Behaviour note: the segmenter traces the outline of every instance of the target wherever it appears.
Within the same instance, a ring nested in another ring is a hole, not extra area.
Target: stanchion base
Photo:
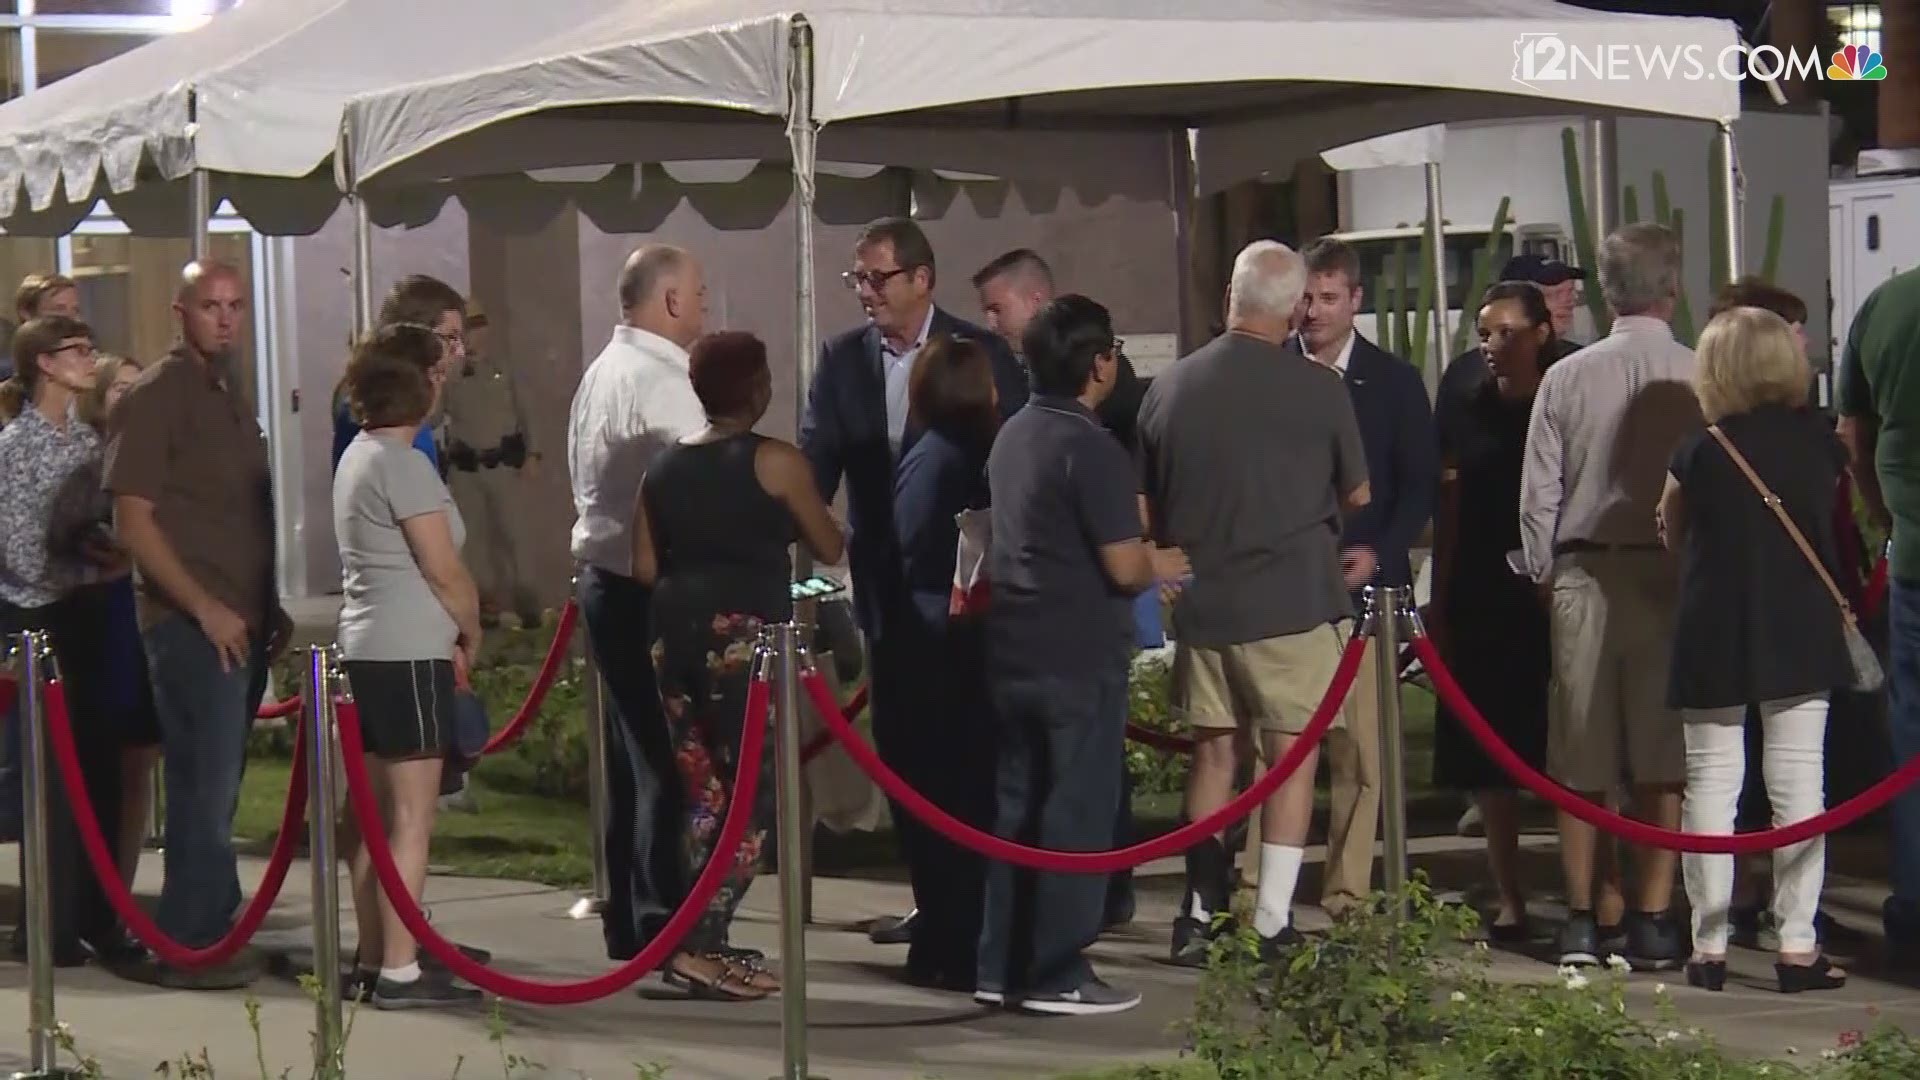
[[[63,1067],[54,1067],[46,1070],[12,1073],[10,1080],[83,1080],[87,1074],[80,1070]]]
[[[581,896],[567,910],[566,914],[569,919],[580,921],[598,918],[605,909],[606,901],[600,898],[592,896]]]

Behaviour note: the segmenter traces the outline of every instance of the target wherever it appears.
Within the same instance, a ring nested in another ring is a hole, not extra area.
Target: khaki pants
[[[1376,656],[1369,641],[1356,678],[1343,708],[1343,722],[1329,729],[1321,747],[1331,773],[1331,800],[1327,858],[1323,877],[1322,906],[1331,913],[1341,913],[1361,902],[1372,890],[1375,842],[1378,830],[1380,799],[1380,751]],[[1257,885],[1261,839],[1261,813],[1258,807],[1249,818],[1240,876],[1248,885]],[[1268,765],[1257,742],[1255,748],[1261,770]]]

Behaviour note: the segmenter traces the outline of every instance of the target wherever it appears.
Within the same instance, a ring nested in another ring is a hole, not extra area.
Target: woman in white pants
[[[1732,833],[1745,769],[1743,723],[1748,705],[1757,705],[1763,727],[1763,775],[1777,827],[1811,817],[1823,811],[1823,744],[1830,689],[1852,680],[1840,609],[1824,579],[1838,573],[1830,507],[1845,456],[1827,425],[1805,407],[1812,376],[1789,326],[1777,315],[1755,307],[1735,307],[1713,318],[1698,340],[1696,390],[1709,429],[1688,439],[1673,455],[1658,512],[1663,536],[1681,554],[1680,593],[1671,657],[1669,705],[1684,712],[1687,767],[1683,828],[1702,834]],[[1846,979],[1819,951],[1813,923],[1824,875],[1824,839],[1818,837],[1775,851],[1773,908],[1781,939],[1776,973],[1782,993],[1838,988]],[[1692,909],[1694,952],[1687,969],[1689,984],[1717,992],[1725,985],[1733,856],[1689,854],[1682,858],[1685,886]],[[1770,506],[1762,485],[1776,498],[1820,564],[1815,564]]]

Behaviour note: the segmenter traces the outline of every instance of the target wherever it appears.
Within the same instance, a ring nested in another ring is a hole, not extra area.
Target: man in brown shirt
[[[182,343],[142,375],[115,412],[106,457],[106,487],[114,500],[117,533],[138,569],[140,617],[163,739],[166,806],[165,875],[157,922],[168,935],[190,947],[204,947],[224,936],[242,899],[231,836],[248,735],[264,687],[270,655],[284,646],[290,626],[274,588],[274,529],[267,448],[253,413],[232,384],[232,363],[246,320],[248,289],[237,268],[213,261],[188,264],[174,306]],[[160,967],[155,978],[164,985],[211,989],[244,985],[259,974],[259,954],[245,952],[222,966],[190,972]]]

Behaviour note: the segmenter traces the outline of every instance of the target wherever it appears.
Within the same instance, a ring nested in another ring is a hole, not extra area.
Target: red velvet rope
[[[811,740],[803,746],[800,757],[803,764],[809,763],[832,746],[834,739],[831,730],[826,730],[819,733]],[[845,706],[840,709],[840,714],[850,723],[854,721],[867,704],[868,696],[868,686],[863,684]]]
[[[1412,644],[1433,681],[1437,697],[1495,761],[1521,785],[1567,813],[1630,843],[1691,853],[1740,854],[1778,849],[1842,828],[1879,809],[1920,778],[1920,754],[1909,760],[1899,770],[1850,800],[1813,817],[1778,828],[1731,835],[1694,834],[1662,828],[1621,815],[1581,797],[1528,764],[1502,740],[1460,688],[1429,638],[1416,636]]]
[[[256,720],[271,720],[288,718],[299,714],[302,709],[302,699],[296,695],[278,702],[261,704],[256,711]]]
[[[366,771],[356,706],[345,702],[337,715],[347,787],[372,866],[403,924],[422,949],[439,959],[454,975],[497,995],[524,1002],[547,1005],[577,1004],[604,998],[625,989],[669,960],[734,868],[740,844],[745,834],[761,773],[760,764],[767,727],[769,684],[757,679],[750,684],[733,794],[711,857],[684,900],[656,937],[636,956],[604,974],[576,982],[556,983],[529,980],[499,972],[470,960],[435,930],[410,894],[395,863]]]
[[[481,752],[482,756],[492,755],[517,741],[540,711],[546,696],[565,662],[570,642],[579,614],[577,604],[570,598],[562,608],[555,634],[539,671],[522,704],[512,719],[486,743]]]
[[[1126,726],[1127,737],[1131,740],[1166,753],[1192,753],[1195,746],[1194,740],[1149,728],[1131,721]]]
[[[280,827],[261,885],[225,936],[202,949],[183,946],[166,935],[140,907],[118,870],[116,857],[107,845],[84,781],[63,687],[56,681],[46,686],[47,733],[87,858],[109,902],[132,934],[145,943],[162,962],[180,969],[211,967],[230,958],[254,936],[272,907],[290,867],[306,810],[305,739],[295,743],[291,777]]]
[[[1316,712],[1285,754],[1245,792],[1211,815],[1154,839],[1123,848],[1097,852],[1052,851],[1010,842],[958,820],[914,790],[881,760],[877,753],[833,706],[832,691],[818,672],[807,673],[801,681],[822,711],[823,720],[858,766],[910,813],[954,843],[1000,861],[1042,871],[1102,874],[1130,868],[1185,850],[1247,816],[1304,764],[1338,715],[1361,665],[1366,639],[1355,637],[1347,645],[1331,682]]]

